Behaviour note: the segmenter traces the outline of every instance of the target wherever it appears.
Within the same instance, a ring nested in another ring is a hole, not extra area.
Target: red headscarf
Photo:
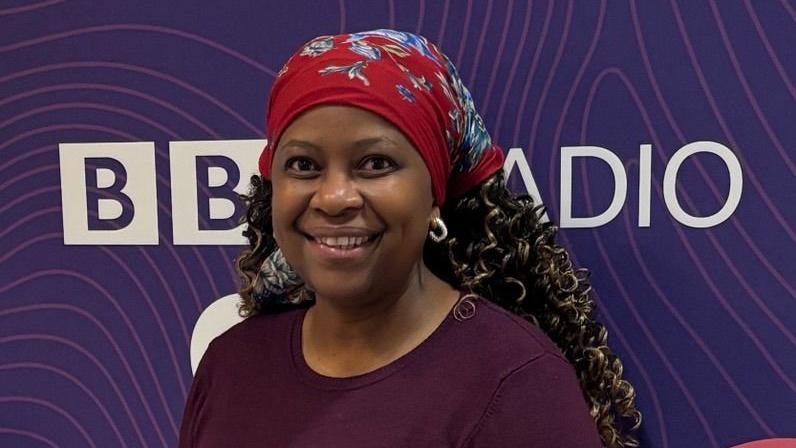
[[[423,37],[414,34],[383,29],[357,33],[318,37],[310,41],[291,57],[280,71],[271,91],[267,120],[268,143],[259,159],[259,169],[262,176],[269,180],[274,152],[286,127],[302,113],[315,106],[332,104],[356,106],[379,115],[401,130],[421,155],[430,173],[435,201],[441,207],[447,196],[456,197],[475,187],[502,167],[504,157],[500,148],[492,143],[481,118],[475,110],[469,91],[464,87],[455,68],[449,59]]]

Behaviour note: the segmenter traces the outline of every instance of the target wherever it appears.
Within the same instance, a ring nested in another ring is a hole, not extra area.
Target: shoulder
[[[479,298],[476,302],[476,311],[473,319],[471,331],[481,340],[487,343],[487,353],[493,361],[504,361],[508,373],[537,358],[544,356],[559,357],[562,361],[567,361],[560,349],[543,330],[525,319],[484,298]]]
[[[227,346],[238,346],[242,344],[254,344],[260,346],[274,335],[284,335],[286,331],[290,329],[295,319],[303,310],[298,308],[275,313],[253,315],[234,325],[213,339],[210,345]]]
[[[223,378],[232,379],[257,371],[251,366],[260,366],[271,361],[284,358],[289,350],[290,333],[294,322],[303,309],[294,309],[274,314],[259,314],[251,316],[236,324],[212,339],[204,353],[197,369],[197,375],[201,374],[221,382]]]
[[[595,423],[591,417],[573,366],[545,332],[525,319],[484,298],[476,300],[476,314],[468,322],[472,322],[467,331],[470,335],[464,343],[483,341],[479,357],[485,362],[480,368],[495,373],[493,369],[497,367],[499,371],[495,382],[490,389],[491,394],[468,438],[467,447],[498,446],[527,446],[529,441],[539,442],[539,446],[586,447],[601,447]]]
[[[202,358],[202,362],[216,366],[223,365],[232,365],[249,360],[256,356],[272,354],[281,348],[286,347],[292,326],[302,309],[293,309],[277,313],[253,315],[232,326],[211,340]]]
[[[596,424],[592,416],[572,366],[558,357],[546,354],[523,365],[502,380],[492,397],[481,418],[471,432],[465,445],[469,448],[498,446],[507,447],[527,446],[528,442],[534,442],[534,446],[580,447],[602,447]]]

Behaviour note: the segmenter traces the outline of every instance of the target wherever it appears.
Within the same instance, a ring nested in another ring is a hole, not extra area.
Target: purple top
[[[551,340],[537,327],[484,299],[478,299],[473,317],[460,321],[450,312],[438,328],[416,348],[388,365],[364,374],[340,379],[317,374],[304,361],[301,344],[301,326],[307,309],[298,309],[278,314],[253,316],[236,325],[212,341],[198,367],[185,408],[180,433],[179,448],[217,447],[312,447],[325,446],[368,447],[601,447],[600,439],[572,367]]]

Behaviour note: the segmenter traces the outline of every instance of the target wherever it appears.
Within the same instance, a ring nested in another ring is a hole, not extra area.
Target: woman
[[[543,209],[526,196],[514,197],[506,188],[502,174],[503,153],[491,141],[452,63],[423,37],[390,29],[315,38],[293,55],[279,73],[270,96],[267,123],[268,144],[259,161],[260,176],[253,176],[246,217],[249,246],[237,260],[243,278],[241,314],[248,318],[212,341],[198,367],[180,431],[180,447],[254,446],[439,447],[557,447],[638,446],[629,432],[641,424],[632,386],[621,378],[622,364],[606,346],[606,328],[590,319],[593,308],[585,270],[573,270],[566,251],[554,243],[556,227],[540,221]]]

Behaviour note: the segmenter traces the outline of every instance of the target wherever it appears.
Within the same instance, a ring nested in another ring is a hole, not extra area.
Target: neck
[[[314,370],[332,376],[363,373],[393,360],[415,347],[434,331],[444,318],[458,297],[457,291],[432,273],[421,263],[416,276],[403,289],[389,293],[374,293],[378,300],[347,301],[345,305],[316,296],[316,304],[310,308],[305,316],[302,334],[305,358]]]

